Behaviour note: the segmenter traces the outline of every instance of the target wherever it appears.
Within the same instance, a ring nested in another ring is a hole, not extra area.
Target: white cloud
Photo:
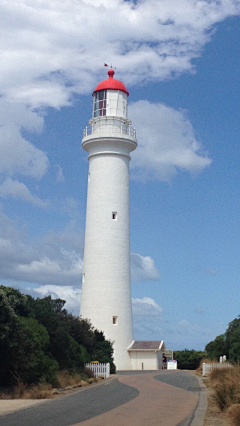
[[[162,80],[194,69],[190,61],[200,55],[203,47],[211,39],[211,30],[215,24],[229,16],[239,14],[240,4],[235,0],[216,1],[174,0],[143,0],[138,2],[119,0],[104,0],[100,1],[84,0],[65,0],[61,1],[53,0],[49,4],[44,0],[11,0],[0,5],[1,29],[0,47],[2,51],[1,72],[3,95],[12,100],[21,101],[36,107],[47,105],[57,107],[68,104],[72,93],[87,93],[98,80],[102,64],[110,59],[120,70],[124,70],[126,83],[134,84],[149,80]]]
[[[109,0],[65,0],[61,1],[53,0],[48,3],[44,0],[14,0],[0,3],[1,36],[0,41],[1,60],[0,127],[0,172],[12,176],[17,173],[34,177],[39,179],[46,174],[49,164],[47,154],[35,147],[23,137],[22,130],[41,131],[43,124],[42,110],[48,107],[59,108],[70,105],[74,94],[88,94],[103,77],[103,63],[110,60],[118,69],[117,77],[131,86],[141,83],[170,79],[187,72],[195,72],[192,60],[200,55],[206,43],[210,41],[214,26],[229,16],[238,15],[240,11],[239,1],[229,0],[222,2],[215,0],[180,0],[143,0],[139,1]],[[176,173],[177,168],[195,172],[204,168],[210,161],[206,156],[198,154],[199,144],[194,148],[194,143],[187,149],[167,153],[160,159],[158,151],[155,164],[151,161],[153,172],[146,168],[146,164],[142,164],[143,147],[138,150],[136,166],[143,167],[146,176],[166,180]],[[59,168],[58,180],[63,179]],[[152,132],[147,136],[154,140]],[[140,126],[137,132],[140,136]]]
[[[65,307],[69,313],[73,313],[75,315],[79,315],[80,307],[80,302],[81,292],[80,288],[75,288],[71,286],[44,285],[33,289],[27,288],[26,290],[34,297],[45,297],[51,295],[53,299],[61,298],[66,301]]]
[[[29,239],[25,233],[16,229],[16,224],[0,211],[0,278],[17,282],[29,282],[44,285],[48,284],[57,285],[80,285],[83,261],[82,262],[83,242],[83,237],[82,233],[78,231],[76,224],[72,221],[64,231],[60,232],[50,232],[42,237],[40,240]]]
[[[149,256],[143,256],[137,253],[132,253],[131,256],[131,277],[133,281],[140,281],[155,280],[159,278],[159,272],[156,267],[153,259]]]
[[[206,274],[209,275],[216,275],[216,273],[217,273],[215,269],[211,267],[207,267],[203,269]]]
[[[83,254],[84,236],[83,231],[79,230],[75,220],[71,220],[66,228],[60,232],[51,231],[44,235],[39,240],[28,238],[25,232],[18,230],[15,223],[11,220],[0,210],[0,279],[6,279],[16,281],[29,282],[42,285],[76,285],[80,287],[82,270],[83,270]],[[151,257],[144,257],[136,253],[132,255],[132,263],[135,269],[135,279],[142,280],[157,279],[158,272]],[[136,268],[136,260],[141,263]],[[150,303],[146,299],[144,303]]]
[[[49,204],[48,202],[44,201],[37,197],[32,195],[26,185],[16,180],[14,182],[12,179],[8,178],[0,185],[0,197],[4,198],[10,196],[14,198],[29,202],[39,207],[46,208]]]
[[[160,103],[153,103],[142,100],[129,105],[130,115],[134,125],[137,129],[138,147],[132,156],[131,166],[133,170],[133,178],[144,181],[150,179],[158,179],[162,181],[168,181],[172,179],[178,171],[185,171],[193,173],[198,173],[211,164],[211,160],[203,150],[200,142],[196,140],[193,128],[184,111],[168,107]]]
[[[57,173],[57,182],[63,182],[65,180],[62,167],[59,165],[57,165],[57,170],[58,168]]]
[[[44,152],[35,147],[22,136],[21,132],[23,128],[32,132],[41,132],[43,125],[43,117],[32,111],[23,104],[15,104],[0,98],[0,171],[3,175],[7,174],[11,176],[17,173],[19,173],[25,176],[30,176],[39,179],[47,172],[48,166],[49,164],[47,156]]]
[[[142,297],[144,298],[140,298],[132,299],[133,309],[133,313],[135,317],[143,316],[152,317],[158,317],[162,314],[163,310],[161,306],[156,303],[153,298],[147,297]]]

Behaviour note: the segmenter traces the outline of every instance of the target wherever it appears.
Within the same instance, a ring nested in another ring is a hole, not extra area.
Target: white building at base
[[[135,370],[158,370],[163,368],[163,361],[162,363],[165,346],[163,340],[159,341],[133,341],[128,350],[131,359],[132,369]]]

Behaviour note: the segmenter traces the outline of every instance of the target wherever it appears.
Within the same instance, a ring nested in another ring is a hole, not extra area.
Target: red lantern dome
[[[120,81],[113,78],[113,77],[115,73],[113,69],[110,69],[108,72],[109,78],[105,80],[98,84],[93,93],[93,95],[97,92],[104,90],[119,90],[125,92],[129,97],[129,93],[128,90],[124,84]]]

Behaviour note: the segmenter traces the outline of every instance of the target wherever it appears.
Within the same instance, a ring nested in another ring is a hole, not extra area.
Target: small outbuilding
[[[128,348],[128,352],[130,356],[133,370],[157,370],[162,369],[162,364],[163,350],[165,349],[165,345],[163,340],[159,341],[133,341],[131,345]]]

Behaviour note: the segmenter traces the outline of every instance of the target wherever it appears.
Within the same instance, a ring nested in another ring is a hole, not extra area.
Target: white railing
[[[95,377],[99,377],[100,376],[105,378],[109,378],[110,374],[110,364],[108,363],[87,363],[89,364],[85,364],[85,368],[87,368],[91,370],[94,374]]]
[[[132,127],[129,125],[124,124],[120,126],[118,126],[111,124],[107,124],[95,126],[86,126],[86,127],[83,132],[83,137],[85,137],[89,136],[93,134],[100,134],[108,132],[108,133],[121,134],[128,135],[136,138],[136,129]]]
[[[202,366],[202,376],[206,376],[204,375],[209,374],[210,371],[217,368],[217,369],[226,368],[232,368],[233,366],[234,365],[224,362],[226,363],[203,363]]]

